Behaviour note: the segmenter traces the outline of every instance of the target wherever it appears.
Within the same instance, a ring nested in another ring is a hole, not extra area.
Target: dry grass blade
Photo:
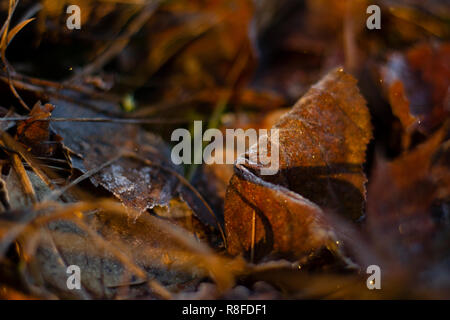
[[[2,58],[3,60],[4,58],[4,54],[6,49],[7,43],[8,31],[12,16],[19,2],[18,0],[10,0],[9,3],[8,15],[7,18],[0,31],[1,38],[0,47]]]
[[[56,187],[49,178],[49,173],[54,176],[54,173],[42,168],[46,168],[37,161],[16,141],[5,132],[0,130],[0,138],[6,147],[22,157],[31,168],[42,181],[51,189],[55,189]]]
[[[1,38],[0,47],[1,55],[1,59],[4,65],[6,72],[8,84],[14,96],[18,99],[20,103],[25,109],[29,111],[30,109],[25,102],[18,93],[12,81],[10,71],[11,67],[8,62],[5,55],[7,47],[17,33],[25,27],[25,26],[34,19],[29,19],[20,23],[16,26],[9,32],[9,27],[11,20],[13,14],[20,0],[10,0],[9,5],[9,10],[7,19],[2,28],[0,32]]]
[[[17,34],[21,30],[29,23],[34,20],[35,20],[35,18],[31,18],[24,21],[23,21],[14,27],[8,34],[6,42],[6,46],[8,46]]]
[[[37,200],[35,192],[31,182],[28,176],[20,158],[16,153],[15,153],[11,155],[11,158],[13,166],[13,167],[19,177],[20,180],[24,189],[25,194],[29,197],[34,204]]]

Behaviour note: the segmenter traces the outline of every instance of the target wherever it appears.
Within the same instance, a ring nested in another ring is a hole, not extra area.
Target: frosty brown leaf
[[[157,164],[171,165],[168,159],[168,149],[162,140],[157,136],[141,130],[137,126],[108,123],[99,125],[94,123],[57,122],[51,125],[63,138],[64,144],[76,153],[72,158],[73,166],[82,172],[97,168],[107,161],[113,159],[122,151],[126,150],[133,152]],[[100,185],[111,192],[127,206],[141,212],[158,205],[167,205],[177,185],[177,179],[155,167],[150,167],[132,159],[120,158],[90,178],[95,185]],[[95,112],[61,101],[55,101],[56,108],[54,112],[54,116],[70,117],[77,116],[81,117],[98,116]],[[172,165],[173,170],[179,169]],[[81,159],[76,154],[81,155]]]
[[[365,148],[371,137],[370,117],[363,98],[360,94],[354,78],[339,69],[331,72],[309,90],[297,103],[290,112],[283,116],[273,128],[279,129],[280,171],[274,176],[260,176],[254,172],[258,172],[262,165],[249,162],[252,154],[247,154],[237,161],[234,175],[228,187],[225,208],[225,224],[230,254],[245,252],[259,256],[272,252],[291,257],[298,257],[324,246],[333,246],[334,238],[331,226],[326,221],[323,209],[328,209],[355,220],[363,214],[366,178],[361,168],[365,160]],[[257,148],[251,148],[249,153],[256,152]]]

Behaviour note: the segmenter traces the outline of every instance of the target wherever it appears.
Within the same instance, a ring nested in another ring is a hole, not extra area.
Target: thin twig
[[[137,124],[158,124],[165,123],[170,124],[183,123],[187,121],[186,119],[143,119],[121,118],[98,118],[100,117],[92,118],[42,118],[38,119],[31,117],[26,116],[22,117],[18,117],[0,118],[0,122],[3,121],[24,121],[28,120],[39,121],[62,122],[95,122],[114,123]]]
[[[252,225],[251,242],[251,261],[253,264],[254,260],[254,252],[255,242],[256,224],[256,214],[255,210],[253,210],[252,219]]]
[[[5,65],[5,68],[8,79],[8,83],[9,87],[13,94],[18,100],[21,105],[28,111],[30,111],[31,110],[25,102],[21,97],[14,86],[10,72],[10,68],[9,64],[6,59],[7,58],[2,57],[2,59]]]
[[[31,182],[22,163],[18,154],[14,153],[12,154],[11,155],[11,160],[13,167],[16,172],[23,187],[25,193],[33,203],[37,202],[37,200],[35,192]]]
[[[60,90],[54,91],[50,90],[50,88],[43,87],[12,78],[11,81],[16,88],[33,92],[41,95],[46,98],[51,97],[78,104],[100,113],[107,114],[114,116],[120,116],[122,113],[109,110],[105,110],[92,103],[89,102],[84,99],[74,97],[67,94],[61,93]],[[9,84],[9,78],[5,76],[0,73],[0,80],[4,81],[5,83]]]
[[[53,201],[57,199],[58,198],[69,189],[86,179],[97,173],[122,157],[122,154],[120,154],[115,157],[107,161],[100,166],[92,169],[86,172],[65,186],[59,189],[60,190],[55,190],[46,197],[43,201],[43,202],[48,201]]]

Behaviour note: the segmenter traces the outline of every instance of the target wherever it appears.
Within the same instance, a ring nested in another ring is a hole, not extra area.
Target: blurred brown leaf
[[[430,264],[433,253],[432,248],[432,240],[436,235],[438,225],[432,215],[432,205],[438,200],[448,201],[449,195],[449,164],[441,165],[446,153],[438,152],[444,139],[448,139],[448,124],[438,131],[425,142],[409,152],[390,162],[378,157],[372,179],[368,189],[367,229],[375,246],[381,247],[385,255],[400,264],[407,264],[410,270],[414,269],[414,264],[425,265]]]
[[[429,134],[441,125],[450,114],[450,97],[448,89],[450,85],[450,45],[446,43],[424,43],[415,46],[404,53],[397,52],[390,55],[386,64],[381,67],[381,75],[386,94],[394,114],[401,122],[406,135],[404,143],[405,150],[409,147],[409,137],[414,130],[418,130],[425,134]]]

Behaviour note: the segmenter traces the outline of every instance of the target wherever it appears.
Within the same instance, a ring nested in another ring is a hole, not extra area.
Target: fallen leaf
[[[450,47],[449,43],[435,44],[424,43],[411,48],[403,53],[395,52],[390,55],[386,64],[381,67],[381,74],[383,86],[394,115],[401,121],[407,139],[404,145],[404,149],[409,148],[409,137],[413,130],[418,130],[427,135],[431,133],[443,123],[450,113],[450,98],[447,90],[450,85],[450,66],[448,57],[450,53]]]
[[[430,264],[432,257],[432,240],[436,235],[438,225],[433,217],[431,212],[433,204],[438,200],[448,200],[449,194],[449,182],[444,179],[449,176],[449,167],[442,166],[438,152],[443,141],[448,134],[448,126],[444,126],[425,142],[409,152],[390,162],[378,156],[371,182],[368,189],[367,230],[375,246],[383,249],[384,254],[401,265],[407,264],[409,269],[413,269],[413,264]]]
[[[51,113],[54,109],[54,106],[50,104],[45,104],[43,107],[39,101],[34,106],[29,115],[29,119],[17,122],[17,126],[16,139],[26,146],[29,150],[31,152],[36,155],[51,155],[54,148],[50,142],[50,138],[49,121],[41,121],[50,117]]]
[[[362,165],[365,160],[365,148],[371,137],[371,127],[369,114],[364,98],[360,95],[354,78],[339,69],[331,72],[309,90],[286,115],[281,118],[274,128],[279,129],[279,171],[275,176],[260,175],[261,164],[248,161],[257,153],[257,147],[253,146],[247,154],[237,160],[235,167],[235,173],[228,187],[225,204],[225,225],[228,242],[228,251],[232,254],[246,253],[260,257],[272,252],[291,257],[298,257],[316,250],[324,246],[333,247],[335,242],[332,228],[327,222],[322,209],[328,209],[355,220],[361,217],[364,207],[366,178],[362,170]],[[269,153],[272,145],[268,144]]]
[[[73,167],[83,172],[101,167],[104,163],[115,158],[121,153],[130,152],[138,155],[154,164],[153,167],[133,159],[125,157],[119,158],[89,178],[95,186],[100,185],[111,192],[127,206],[140,212],[150,209],[156,206],[166,206],[172,198],[179,182],[177,178],[161,170],[157,165],[170,167],[173,171],[179,171],[180,167],[175,167],[170,160],[169,150],[163,141],[157,136],[147,132],[135,125],[112,123],[78,122],[52,122],[52,127],[63,139],[64,145],[73,151],[72,158]],[[81,118],[104,118],[102,114],[62,101],[53,101],[56,107],[53,113],[54,117]]]

